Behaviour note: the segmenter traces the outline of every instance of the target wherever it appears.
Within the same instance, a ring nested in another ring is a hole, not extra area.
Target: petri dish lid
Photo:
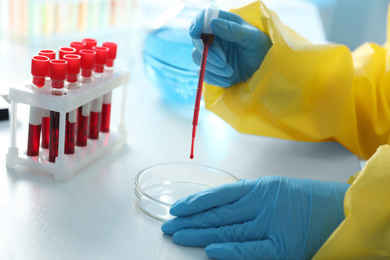
[[[173,218],[169,211],[172,204],[181,198],[196,192],[215,186],[240,181],[236,177],[224,171],[214,168],[199,164],[178,162],[159,164],[145,169],[138,173],[135,179],[135,201],[138,207],[146,214],[160,221],[165,221]]]

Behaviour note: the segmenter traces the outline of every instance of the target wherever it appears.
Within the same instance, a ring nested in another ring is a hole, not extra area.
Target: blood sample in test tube
[[[112,92],[106,93],[108,94],[103,95],[102,106],[101,118],[100,129],[101,132],[108,133],[110,128],[110,122],[111,106]]]
[[[91,49],[95,46],[97,45],[97,41],[94,39],[90,38],[86,38],[82,40],[82,42],[86,43],[86,49]]]
[[[28,140],[27,151],[27,155],[30,156],[38,156],[39,154],[40,140],[41,129],[42,115],[42,110],[43,109],[31,106],[30,105],[29,124]]]
[[[42,88],[45,84],[45,77],[47,76],[47,72],[49,67],[49,58],[45,56],[41,56],[37,55],[39,56],[33,56],[32,58],[31,69],[31,73],[33,77],[32,79],[32,83],[39,88]]]
[[[54,50],[50,50],[46,49],[45,50],[41,50],[39,51],[39,55],[48,57],[51,60],[56,58],[56,52]],[[49,78],[49,67],[48,65],[48,70],[47,75]]]
[[[95,52],[96,50],[96,58],[95,63],[94,72],[99,73],[103,73],[104,71],[105,63],[106,65],[109,49],[106,47],[101,47],[95,46],[92,48]]]
[[[65,139],[65,144],[64,153],[67,154],[74,154],[75,143],[76,125],[76,110],[72,110],[66,114],[66,120]]]
[[[67,54],[76,54],[76,49],[71,47],[61,47],[59,50],[59,59],[63,59],[63,56]]]
[[[64,82],[66,78],[67,68],[67,61],[58,59],[54,60],[50,60],[50,66],[51,88],[51,94],[56,95],[63,95]],[[55,162],[55,159],[58,155],[58,147],[59,129],[59,125],[60,113],[55,111],[50,111],[50,130],[49,153],[49,162]]]
[[[107,58],[106,67],[110,69],[113,68],[114,64],[114,60],[116,59],[117,48],[117,44],[113,42],[105,42],[101,45],[104,47],[107,47],[109,49]]]
[[[92,71],[95,65],[96,55],[96,51],[92,50],[85,49],[81,50],[80,49],[80,54],[81,58],[80,63],[81,69],[81,73],[82,77],[86,78],[90,78],[92,75]]]
[[[46,109],[43,109],[42,114],[42,128],[41,126],[42,134],[41,147],[45,149],[49,148],[50,128],[50,111]]]
[[[72,43],[71,41],[70,47],[75,48],[76,50],[76,54],[79,54],[80,52],[80,50],[85,49],[86,49],[86,44],[85,42],[73,41]]]
[[[91,139],[98,139],[99,137],[100,123],[100,119],[102,108],[102,96],[91,101],[90,121],[89,122],[89,133],[88,138]]]
[[[76,142],[76,146],[80,146],[82,147],[87,146],[88,130],[89,123],[90,107],[91,103],[90,102],[78,108],[77,117],[77,131]]]
[[[67,54],[63,56],[64,57],[62,58],[68,62],[67,69],[67,73],[66,80],[70,83],[76,83],[78,80],[78,75],[80,72],[80,66],[81,56],[76,54]]]

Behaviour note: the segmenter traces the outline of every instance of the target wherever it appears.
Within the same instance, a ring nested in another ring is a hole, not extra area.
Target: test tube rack
[[[81,87],[67,90],[66,94],[62,96],[58,96],[50,94],[50,82],[47,82],[43,88],[37,88],[29,81],[22,82],[9,89],[10,111],[10,144],[6,158],[6,166],[9,168],[14,168],[18,165],[25,166],[40,171],[46,172],[52,174],[57,181],[67,181],[71,179],[76,172],[106,154],[114,147],[126,143],[126,129],[124,120],[124,116],[126,100],[126,90],[129,79],[129,72],[126,70],[115,70],[103,73],[100,77],[94,78],[88,83],[82,83]],[[64,154],[66,118],[66,113],[74,110],[112,91],[121,86],[121,107],[119,123],[117,129],[110,129],[109,133],[99,133],[99,138],[95,140],[88,139],[88,145],[84,147],[75,146],[75,154]],[[17,103],[21,103],[51,111],[59,112],[60,116],[59,128],[58,155],[54,163],[48,161],[48,149],[41,149],[38,156],[27,156],[25,149],[20,149],[17,145],[17,124],[18,118],[17,107]]]

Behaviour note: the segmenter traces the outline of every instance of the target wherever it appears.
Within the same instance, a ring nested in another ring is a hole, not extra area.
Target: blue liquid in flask
[[[147,35],[144,47],[144,63],[148,77],[150,78],[154,85],[158,87],[165,101],[175,103],[191,104],[195,101],[198,79],[198,66],[193,62],[191,53],[194,46],[187,30],[183,28],[173,27],[163,27],[152,31]]]

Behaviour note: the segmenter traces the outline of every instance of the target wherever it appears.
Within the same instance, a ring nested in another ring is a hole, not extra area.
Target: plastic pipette
[[[203,43],[203,47],[201,60],[199,76],[196,96],[194,112],[193,119],[192,140],[191,149],[191,153],[190,158],[193,159],[194,157],[194,144],[196,133],[196,129],[198,122],[199,113],[202,90],[204,77],[207,58],[208,50],[209,47],[212,43],[214,39],[214,35],[210,26],[211,20],[218,17],[219,11],[215,5],[211,4],[206,8],[205,12],[203,28],[201,36],[201,39]]]

